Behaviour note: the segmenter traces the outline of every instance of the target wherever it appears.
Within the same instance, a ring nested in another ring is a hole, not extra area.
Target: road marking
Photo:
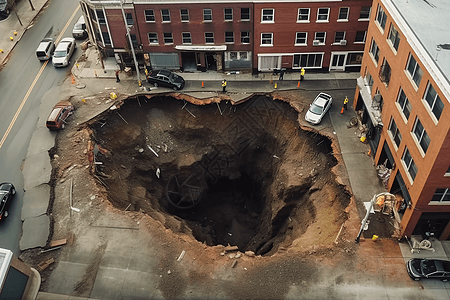
[[[2,147],[12,128],[28,98],[46,66],[48,64],[49,60],[47,60],[42,66],[31,85],[21,103],[13,118],[8,127],[0,142],[0,148]],[[75,10],[58,37],[56,41],[56,45],[62,37],[67,28],[80,8],[79,4],[76,10]]]

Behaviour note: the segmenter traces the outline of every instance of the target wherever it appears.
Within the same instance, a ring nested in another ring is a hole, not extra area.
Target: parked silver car
[[[330,108],[332,104],[332,97],[329,95],[325,93],[321,92],[315,99],[308,110],[305,115],[305,120],[310,123],[315,125],[321,123],[322,119],[326,113]]]
[[[63,38],[57,46],[52,58],[52,64],[56,67],[65,67],[69,64],[71,56],[72,56],[76,46],[75,40],[74,38],[66,37],[68,38]]]

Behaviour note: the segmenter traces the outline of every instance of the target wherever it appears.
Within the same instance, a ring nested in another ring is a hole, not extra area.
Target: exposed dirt
[[[190,245],[189,251],[196,257],[204,257],[196,263],[207,265],[217,259],[224,248],[214,245],[236,245],[242,252],[250,250],[262,255],[297,253],[333,255],[334,241],[347,217],[346,209],[350,202],[350,195],[335,174],[336,159],[333,155],[335,145],[330,138],[306,127],[300,127],[300,114],[310,102],[296,92],[279,92],[271,97],[260,95],[236,106],[226,101],[216,102],[195,100],[196,105],[169,97],[133,97],[120,102],[115,110],[109,110],[84,124],[70,123],[63,132],[58,134],[56,146],[52,153],[54,196],[57,200],[70,189],[69,178],[76,183],[74,199],[87,199],[77,203],[83,214],[68,218],[67,203],[55,201],[49,212],[53,220],[52,239],[67,238],[69,247],[85,229],[106,214],[113,215],[118,223],[133,220],[168,243],[181,240]],[[94,259],[84,280],[76,285],[77,296],[89,296],[90,284],[96,276],[99,261]],[[43,257],[36,250],[24,252],[23,258],[34,267]],[[74,117],[86,110],[93,109],[92,104],[83,102],[72,99],[78,109]],[[41,290],[46,290],[46,281],[51,271],[53,267],[41,272],[44,280]],[[337,251],[341,253],[345,247],[345,242]],[[57,252],[53,252],[53,257],[58,260]]]

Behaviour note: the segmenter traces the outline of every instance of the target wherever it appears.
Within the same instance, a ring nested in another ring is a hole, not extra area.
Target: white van
[[[87,38],[87,34],[85,20],[83,15],[82,15],[75,24],[73,28],[72,34],[74,38],[79,39],[83,39]]]

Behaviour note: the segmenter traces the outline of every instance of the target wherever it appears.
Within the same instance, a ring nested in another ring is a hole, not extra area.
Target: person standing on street
[[[227,82],[225,79],[223,79],[222,84],[223,92],[226,92]]]
[[[305,70],[302,66],[300,73],[301,77],[301,79],[299,80],[303,81],[304,80]]]
[[[120,82],[119,74],[119,70],[116,70],[115,74],[116,78],[116,83]]]
[[[280,81],[282,81],[284,76],[285,71],[283,67],[280,71],[279,78]]]
[[[343,105],[344,109],[347,110],[347,105],[349,101],[347,95],[344,100]]]

